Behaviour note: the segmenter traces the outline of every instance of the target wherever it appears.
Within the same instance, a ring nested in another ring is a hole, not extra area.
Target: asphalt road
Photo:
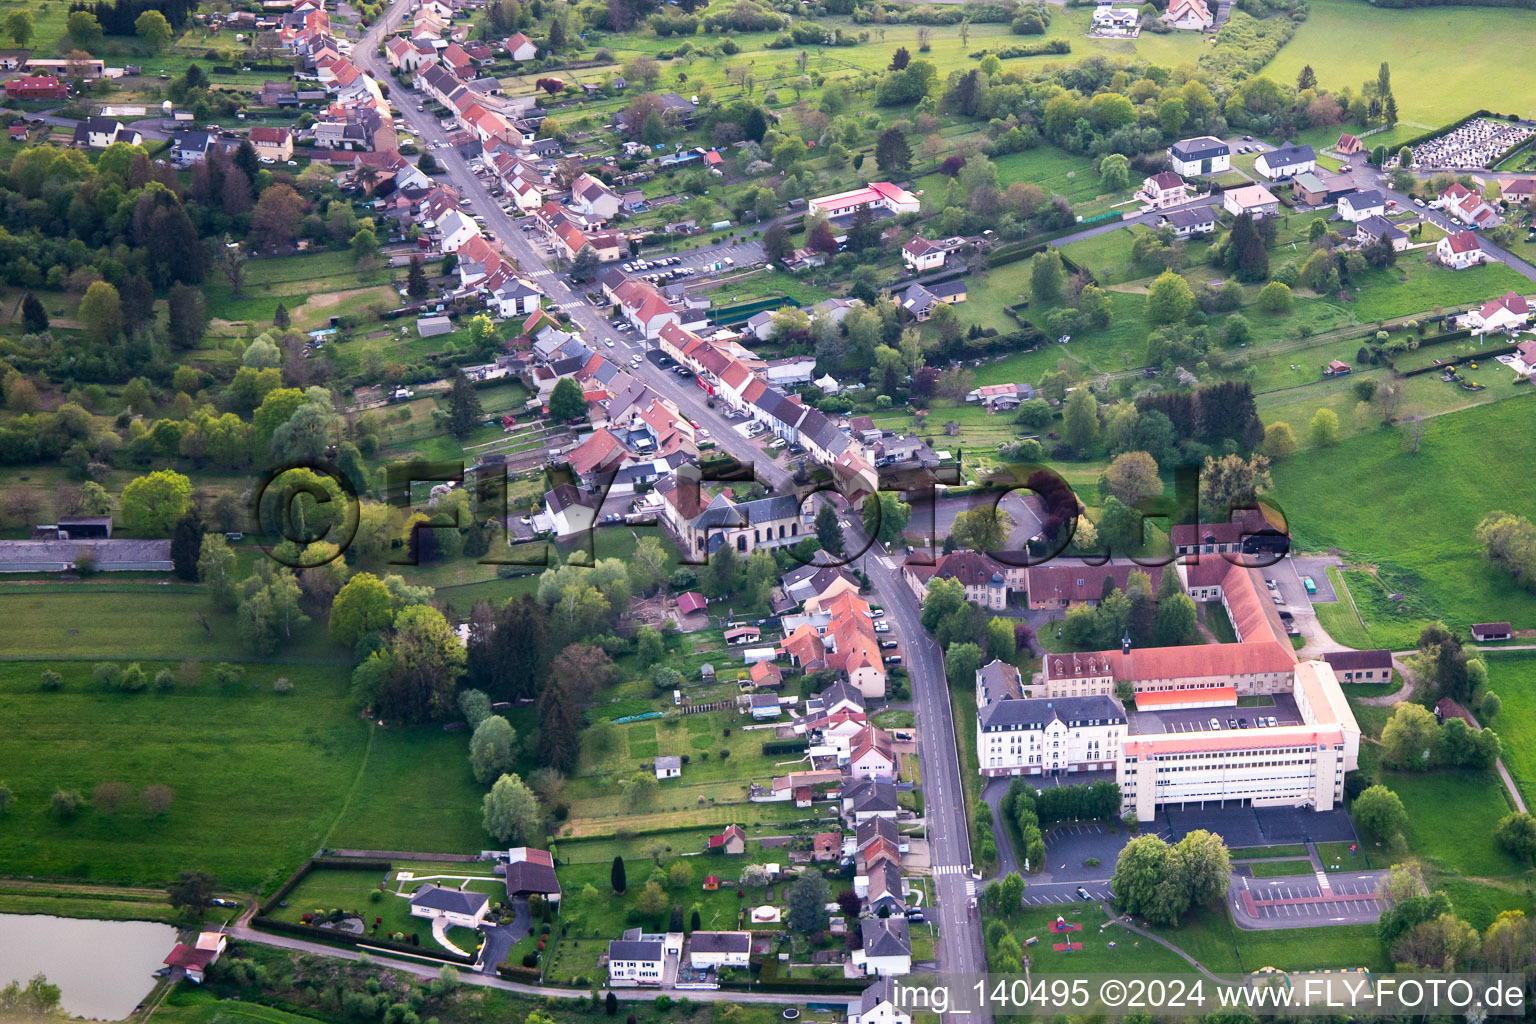
[[[918,601],[900,576],[896,557],[877,553],[878,547],[861,559],[872,585],[874,599],[884,607],[894,638],[900,641],[911,683],[919,728],[924,797],[937,897],[937,959],[945,973],[982,973],[985,969],[980,920],[971,905],[973,867],[952,711],[939,648],[920,626]],[[594,346],[613,342],[614,361],[624,363],[631,354],[643,354],[643,343],[623,336],[549,268],[545,254],[496,203],[454,147],[433,150],[448,178],[468,207],[480,214],[525,274],[573,318]],[[758,477],[775,490],[787,490],[791,471],[769,460],[722,415],[708,406],[705,394],[689,379],[679,378],[644,357],[633,372],[659,393],[675,401],[686,416],[710,430],[719,446],[744,463],[752,465]],[[354,59],[376,75],[388,78],[387,63],[375,53],[381,36],[393,30],[406,12],[406,0],[397,0],[354,49]],[[405,122],[427,142],[447,140],[437,120],[403,97],[397,102]],[[866,546],[858,515],[843,513],[851,552]]]

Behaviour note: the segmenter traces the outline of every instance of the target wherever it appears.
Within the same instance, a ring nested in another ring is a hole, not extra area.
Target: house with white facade
[[[1189,190],[1187,185],[1177,173],[1172,171],[1163,171],[1146,178],[1135,198],[1155,210],[1162,210],[1185,203],[1189,196]]]
[[[1137,7],[1113,7],[1106,2],[1096,7],[1092,16],[1090,34],[1101,37],[1120,38],[1135,38],[1140,32],[1140,13]]]
[[[1463,269],[1485,262],[1486,258],[1479,238],[1472,231],[1461,231],[1441,238],[1436,247],[1436,255],[1442,264],[1453,269]]]
[[[472,238],[480,237],[481,233],[479,226],[465,213],[459,210],[453,210],[442,218],[438,225],[441,236],[441,247],[444,252],[455,253]]]
[[[830,218],[850,216],[864,207],[891,215],[920,212],[921,204],[917,196],[889,182],[872,182],[863,188],[813,199],[808,202],[808,210],[811,216],[824,215]]]
[[[630,987],[641,985],[661,985],[663,978],[665,959],[664,943],[660,937],[611,940],[608,949],[608,978],[611,985]]]
[[[1261,174],[1273,181],[1291,177],[1297,174],[1314,171],[1316,167],[1316,159],[1313,147],[1306,145],[1288,145],[1261,154],[1255,162],[1255,169]]]
[[[725,967],[745,967],[749,964],[751,952],[751,933],[746,931],[695,931],[689,937],[687,953],[690,966],[698,970]]]
[[[1377,190],[1362,190],[1340,196],[1337,201],[1337,209],[1341,218],[1353,224],[1374,216],[1384,216],[1386,208],[1384,196]]]
[[[908,269],[921,272],[942,268],[946,260],[947,250],[920,236],[915,236],[901,247],[903,260]]]
[[[1158,19],[1171,28],[1183,30],[1206,31],[1213,27],[1214,19],[1205,0],[1171,0],[1168,10]]]
[[[449,925],[470,928],[480,928],[490,907],[489,895],[480,892],[445,888],[429,883],[416,892],[410,899],[410,912],[412,916],[444,921]]]
[[[859,922],[862,944],[852,955],[852,963],[867,975],[889,977],[905,975],[911,973],[912,949],[908,922],[905,917],[865,919]]]
[[[521,62],[534,59],[537,55],[537,47],[531,39],[522,32],[517,32],[503,42],[509,58],[515,62]]]
[[[1118,758],[1120,742],[1126,734],[1126,716],[1120,704],[1110,696],[1039,698],[1016,698],[1006,693],[978,710],[977,737],[980,771],[984,776],[1015,775],[1065,776],[1082,771],[1112,770]]]
[[[1222,173],[1231,170],[1230,149],[1226,142],[1211,136],[1202,136],[1181,140],[1170,146],[1168,151],[1171,168],[1175,173],[1185,177],[1198,177]]]
[[[894,982],[888,977],[882,977],[863,991],[857,1001],[850,1002],[847,1017],[848,1024],[912,1024],[912,1016],[908,1011],[899,1007],[895,999]]]
[[[1234,217],[1246,212],[1256,220],[1266,216],[1275,216],[1279,208],[1279,199],[1262,185],[1252,184],[1224,191],[1223,196],[1223,208]]]
[[[1502,296],[1488,301],[1478,308],[1470,311],[1464,317],[1464,324],[1475,332],[1488,333],[1525,327],[1529,323],[1531,310],[1528,299],[1510,290]]]

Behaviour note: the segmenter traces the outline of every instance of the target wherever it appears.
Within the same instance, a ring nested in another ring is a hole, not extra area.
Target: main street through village
[[[901,646],[911,683],[918,728],[924,810],[937,908],[935,949],[940,970],[949,974],[977,974],[986,970],[979,910],[974,904],[975,881],[955,727],[940,649],[921,627],[917,598],[903,581],[895,557],[866,541],[857,509],[842,508],[848,551],[869,550],[859,560]],[[410,95],[395,95],[403,120],[423,140],[446,170],[443,176],[485,222],[526,276],[535,281],[553,303],[568,313],[590,342],[628,355],[645,354],[644,341],[625,339],[548,264],[548,258],[495,201],[430,113],[416,110]],[[759,479],[775,491],[786,491],[792,487],[790,471],[774,463],[713,409],[698,387],[666,371],[651,358],[643,358],[633,372],[655,390],[671,400],[693,421],[709,428],[723,449],[755,471]],[[396,0],[388,12],[375,23],[356,46],[353,58],[381,81],[394,83],[386,62],[378,53],[380,42],[407,14],[408,0]]]

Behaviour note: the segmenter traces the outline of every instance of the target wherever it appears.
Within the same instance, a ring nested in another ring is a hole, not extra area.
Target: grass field
[[[1462,631],[1472,622],[1510,620],[1522,625],[1536,619],[1536,596],[1518,586],[1507,574],[1487,564],[1471,535],[1478,521],[1492,508],[1529,508],[1536,497],[1536,482],[1525,467],[1536,452],[1536,439],[1527,428],[1531,405],[1512,399],[1433,419],[1417,456],[1404,450],[1396,431],[1375,431],[1348,439],[1331,448],[1308,450],[1274,467],[1275,493],[1286,510],[1292,534],[1301,549],[1341,548],[1352,563],[1374,566],[1427,617],[1440,619]],[[1497,458],[1484,457],[1488,437],[1502,437],[1505,447]],[[1328,479],[1352,481],[1348,488],[1318,488],[1315,482]]]
[[[1380,63],[1390,62],[1393,91],[1403,119],[1436,127],[1482,108],[1527,115],[1536,97],[1536,84],[1522,71],[1524,48],[1518,41],[1536,31],[1536,13],[1515,9],[1445,8],[1378,10],[1360,0],[1316,0],[1293,38],[1261,72],[1274,80],[1294,83],[1303,65],[1310,64],[1318,71],[1320,86],[1336,92],[1347,86],[1358,92],[1363,82],[1375,79]],[[1446,67],[1476,66],[1477,75],[1447,76]]]
[[[234,613],[214,609],[204,588],[166,583],[105,582],[101,583],[37,583],[0,585],[7,613],[5,657],[96,658],[124,661],[147,658],[216,660],[248,657],[248,650],[238,633]],[[310,627],[284,650],[285,657],[340,661],[346,654],[328,642],[320,628]]]
[[[240,693],[225,693],[208,677],[196,688],[126,695],[103,691],[89,680],[89,665],[56,663],[66,683],[60,692],[39,691],[40,663],[0,665],[0,715],[10,726],[0,738],[0,763],[16,799],[0,832],[0,873],[159,883],[186,869],[206,869],[229,888],[252,889],[273,884],[318,847],[358,775],[367,736],[347,697],[346,676],[332,669],[302,666],[249,666]],[[104,780],[126,783],[135,797],[116,815],[89,807],[70,820],[50,810],[51,795],[58,789],[78,791],[89,801],[93,787]],[[138,792],[152,783],[172,786],[175,798],[167,813],[153,820],[138,806]],[[280,675],[293,681],[293,694],[274,695],[270,683]],[[396,841],[411,842],[416,834],[403,833]],[[161,666],[145,664],[151,674]]]
[[[1503,741],[1502,760],[1515,779],[1528,806],[1536,805],[1536,743],[1531,742],[1536,735],[1536,657],[1529,653],[1512,653],[1485,656],[1489,672],[1488,689],[1498,694],[1502,701],[1502,709],[1497,717],[1482,724],[1497,731]]]
[[[1258,862],[1247,866],[1254,877],[1260,878],[1312,875],[1310,860],[1268,860]]]
[[[1492,833],[1498,821],[1511,811],[1496,775],[1456,772],[1410,773],[1384,773],[1384,783],[1400,797],[1409,816],[1408,850],[1453,875],[1480,878],[1510,876],[1522,873],[1522,865],[1492,843]]]

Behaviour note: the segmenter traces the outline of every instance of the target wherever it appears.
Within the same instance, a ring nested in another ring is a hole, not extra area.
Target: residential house
[[[881,817],[896,819],[899,809],[895,785],[889,781],[869,780],[855,780],[844,785],[841,794],[843,813],[852,824],[858,825],[872,818]]]
[[[11,100],[40,99],[52,99],[63,100],[68,99],[69,93],[67,84],[54,75],[30,75],[11,79],[5,82],[6,97]]]
[[[689,937],[688,948],[689,964],[697,970],[717,969],[721,967],[746,967],[749,963],[751,951],[751,933],[746,931],[693,931]]]
[[[1171,227],[1176,238],[1183,239],[1214,232],[1216,225],[1216,216],[1215,207],[1203,206],[1197,208],[1174,211],[1160,215],[1158,219],[1159,226],[1167,225]]]
[[[173,133],[171,153],[172,161],[181,166],[186,166],[204,159],[209,151],[215,144],[215,136],[208,131],[195,129],[183,129]]]
[[[1501,184],[1501,198],[1504,202],[1514,205],[1528,205],[1536,194],[1536,177],[1517,177]]]
[[[454,210],[443,217],[438,224],[438,230],[441,237],[440,244],[442,251],[446,253],[456,253],[468,243],[471,238],[480,238],[482,233],[477,223],[467,214],[460,210]]]
[[[1188,199],[1189,187],[1177,173],[1172,171],[1163,171],[1145,178],[1135,198],[1156,210],[1162,210],[1185,203]]]
[[[348,151],[357,151],[369,149],[369,141],[366,129],[361,123],[327,120],[316,122],[312,130],[312,143],[315,148]]]
[[[102,150],[117,142],[125,142],[131,145],[139,145],[143,141],[140,133],[127,127],[120,121],[114,118],[92,116],[78,123],[73,133],[73,144],[78,147]]]
[[[855,877],[855,892],[863,897],[870,913],[877,914],[904,915],[906,910],[905,888],[899,861],[891,858],[882,858],[866,865],[864,874]]]
[[[1261,184],[1251,184],[1223,192],[1223,208],[1235,217],[1245,212],[1257,220],[1265,216],[1275,216],[1279,211],[1279,199]]]
[[[1436,255],[1442,264],[1456,270],[1463,269],[1484,262],[1486,258],[1477,235],[1470,231],[1462,231],[1440,238],[1436,248]]]
[[[511,60],[518,62],[533,60],[537,55],[537,47],[530,38],[520,31],[505,40],[503,44],[506,51]]]
[[[708,838],[707,849],[712,852],[718,852],[732,856],[744,854],[745,848],[746,834],[740,826],[732,824],[725,829],[722,833]]]
[[[489,897],[485,893],[468,890],[448,889],[427,882],[410,899],[410,915],[418,917],[443,920],[452,927],[480,928],[490,907]]]
[[[258,126],[251,129],[248,138],[256,152],[259,160],[264,163],[274,163],[285,162],[293,158],[294,134],[290,128]]]
[[[907,267],[916,272],[923,272],[943,267],[947,254],[946,249],[919,236],[915,236],[902,246],[902,258]]]
[[[600,221],[610,220],[619,214],[622,204],[619,195],[605,183],[590,174],[583,173],[571,183],[571,206],[583,214]]]
[[[681,777],[682,764],[680,756],[658,756],[654,763],[654,774],[657,781]]]
[[[486,286],[490,292],[491,302],[500,318],[508,318],[532,314],[540,309],[543,295],[537,287],[507,270],[503,281],[498,275],[488,280]]]
[[[845,680],[836,680],[817,696],[823,714],[832,715],[841,712],[849,712],[864,713],[866,706],[865,697],[859,689]]]
[[[1230,148],[1224,141],[1211,136],[1201,136],[1178,141],[1168,148],[1169,160],[1173,171],[1184,177],[1195,177],[1219,174],[1231,169]],[[1168,13],[1173,14],[1173,7],[1179,5],[1182,0],[1175,0]],[[1204,8],[1203,0],[1194,1]]]
[[[865,725],[859,733],[855,734],[850,743],[847,769],[852,778],[892,781],[896,778],[898,765],[892,735],[885,730],[875,726]]]
[[[561,900],[562,890],[556,874],[553,857],[548,851],[529,847],[517,847],[509,850],[505,870],[506,893],[510,899],[525,899],[537,895],[556,905]]]
[[[857,1001],[849,1003],[847,1024],[912,1024],[911,1013],[897,1004],[894,983],[889,976],[881,978],[863,991]]]
[[[899,299],[899,305],[910,313],[919,323],[928,320],[940,304],[940,300],[932,291],[920,284],[913,283],[902,294]]]
[[[1438,198],[1436,204],[1445,212],[1473,229],[1480,229],[1498,226],[1502,221],[1497,210],[1478,193],[1457,182],[1448,187]]]
[[[962,303],[968,300],[968,290],[963,278],[957,278],[949,281],[933,283],[927,286],[929,290],[939,302],[951,305]]]
[[[1510,290],[1500,297],[1490,300],[1477,309],[1466,314],[1464,323],[1474,331],[1485,334],[1497,331],[1510,330],[1526,326],[1530,319],[1530,305],[1526,298]]]
[[[1300,173],[1314,171],[1316,167],[1316,159],[1313,147],[1306,145],[1288,145],[1260,154],[1255,163],[1255,169],[1261,174],[1273,181],[1291,177]]]
[[[752,684],[755,688],[773,690],[781,689],[784,683],[782,670],[771,661],[765,660],[754,663],[751,667],[749,675]]]
[[[908,922],[904,916],[897,917],[866,919],[859,922],[862,941],[861,948],[853,952],[853,963],[867,975],[891,977],[911,973],[912,949]]]
[[[162,962],[173,970],[181,969],[186,979],[195,984],[202,984],[206,977],[207,969],[216,962],[226,949],[227,937],[223,931],[202,931],[192,944],[178,943]]]
[[[1373,216],[1360,221],[1355,226],[1355,241],[1362,246],[1368,246],[1385,237],[1395,250],[1400,252],[1408,248],[1410,241],[1408,235],[1382,216]]]
[[[1323,181],[1315,171],[1307,171],[1294,176],[1292,180],[1292,196],[1299,205],[1314,208],[1324,205],[1338,198],[1339,193]]]
[[[1384,196],[1377,190],[1362,190],[1340,196],[1337,201],[1337,207],[1339,214],[1343,219],[1352,223],[1357,223],[1373,216],[1384,216],[1386,208]]]
[[[1091,23],[1091,33],[1097,36],[1119,38],[1135,38],[1140,32],[1139,9],[1134,7],[1113,7],[1106,3],[1096,7],[1093,13]]]
[[[663,941],[659,938],[610,940],[608,951],[608,978],[610,984],[628,987],[639,985],[660,985],[663,978],[665,954]]]
[[[1015,409],[1021,401],[1033,398],[1033,386],[1028,384],[1002,383],[981,386],[967,393],[966,402],[979,402],[983,407],[991,409]]]
[[[564,482],[544,494],[544,512],[551,522],[557,537],[563,539],[587,533],[596,525],[598,513],[598,499],[581,491],[571,484]]]
[[[1206,31],[1214,27],[1214,19],[1204,0],[1171,0],[1168,10],[1158,19],[1171,28],[1186,30]]]
[[[929,583],[935,578],[952,579],[962,584],[968,602],[998,611],[1006,607],[1008,591],[1025,590],[1025,567],[1002,563],[986,554],[967,549],[961,549],[942,556],[935,562],[925,563],[920,556],[909,556],[903,567],[904,577],[920,601],[926,596]]]
[[[1340,683],[1386,683],[1391,681],[1393,672],[1393,660],[1391,650],[1355,650],[1323,653],[1322,659],[1330,665]]]

